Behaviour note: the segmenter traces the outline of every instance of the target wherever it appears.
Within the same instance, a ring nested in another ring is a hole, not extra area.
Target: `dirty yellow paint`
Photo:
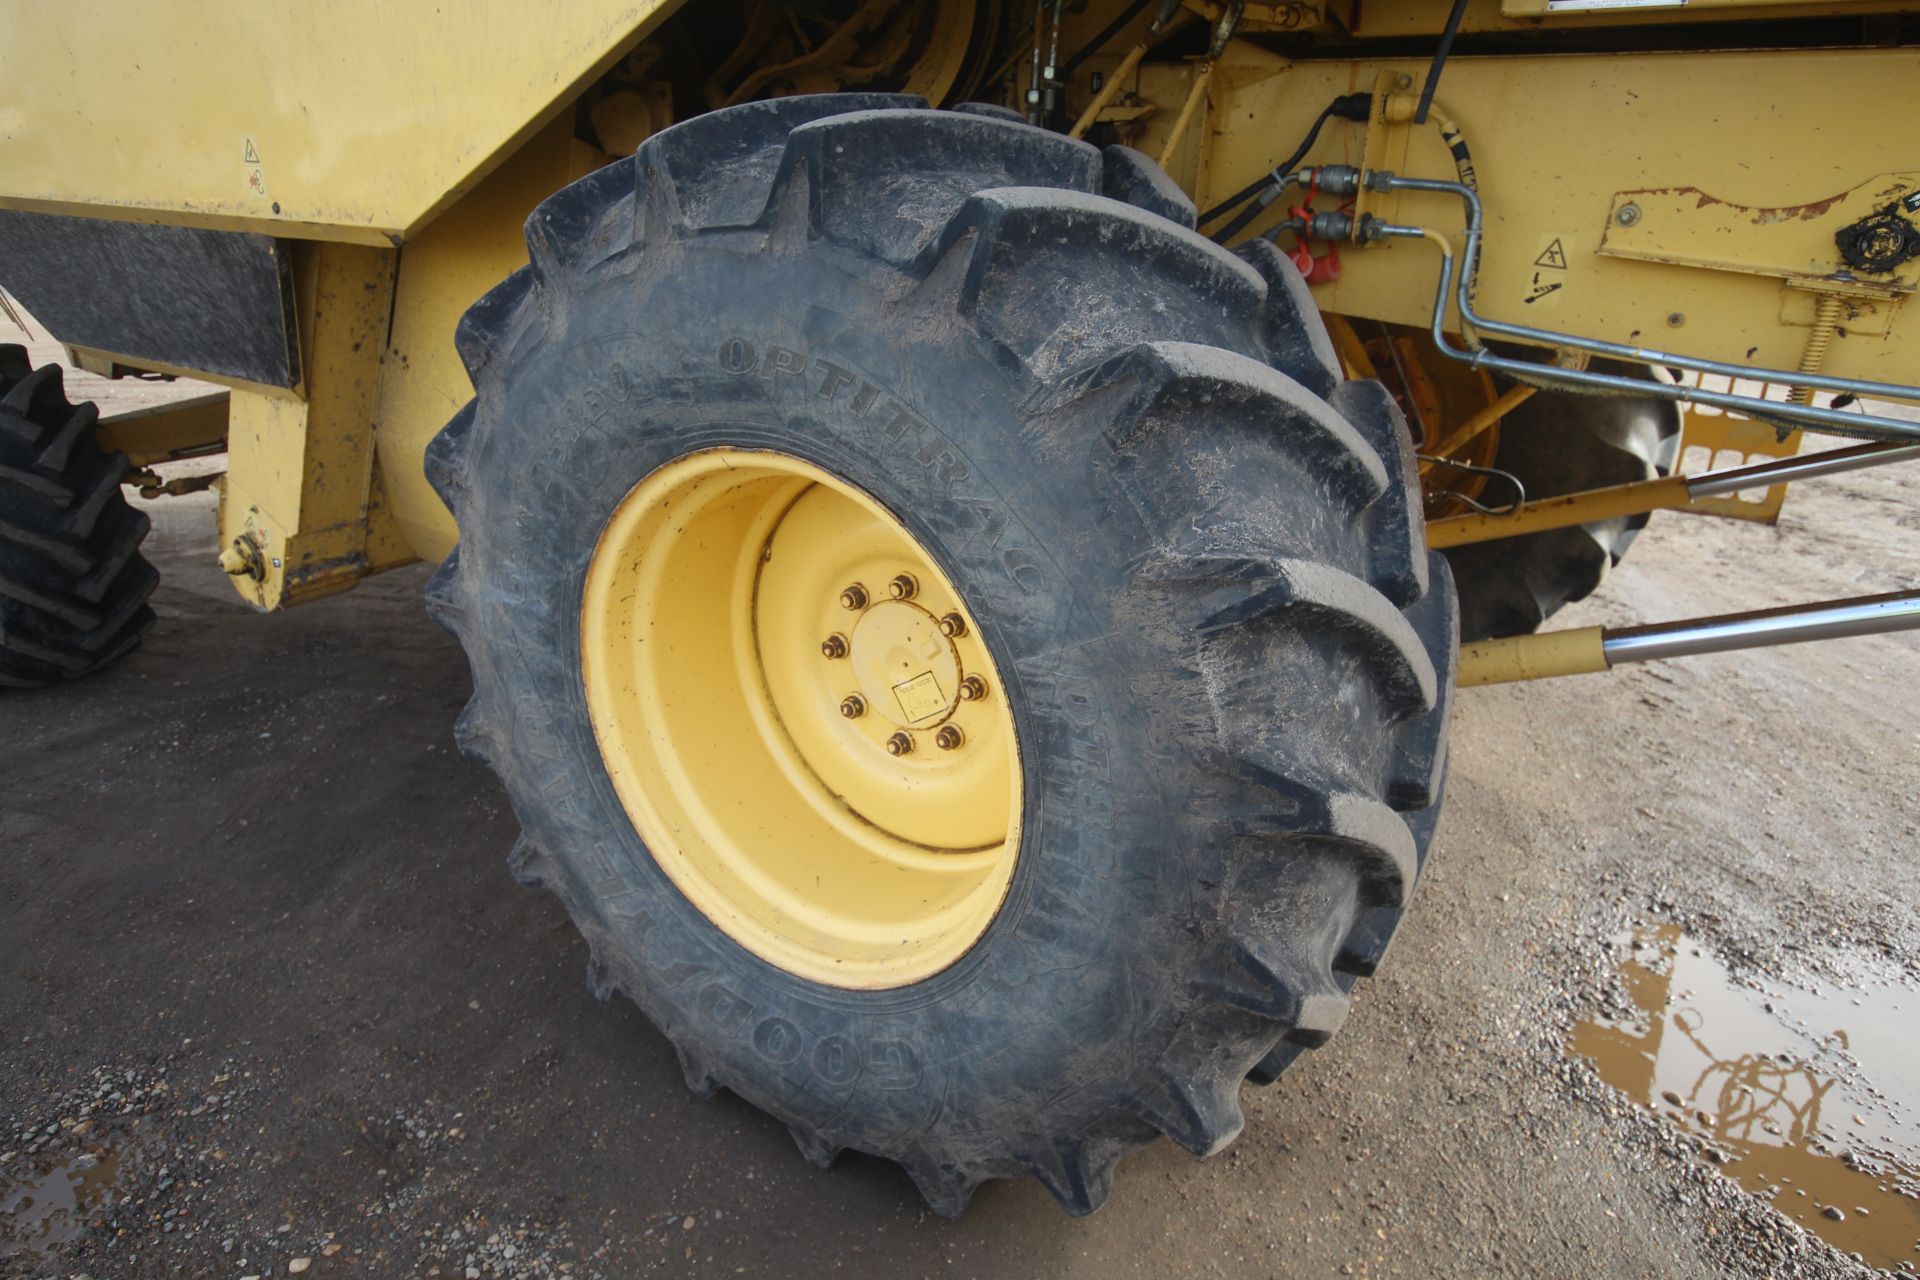
[[[1476,297],[1480,309],[1503,322],[1538,322],[1543,303],[1527,303],[1543,247],[1559,239],[1566,263],[1559,289],[1550,292],[1551,328],[1737,363],[1794,368],[1802,356],[1811,306],[1779,275],[1627,258],[1605,248],[1626,244],[1615,218],[1626,193],[1692,187],[1730,205],[1764,208],[1808,206],[1860,189],[1862,202],[1907,174],[1887,148],[1898,130],[1861,125],[1920,114],[1920,53],[1908,48],[1452,58],[1439,93],[1472,148],[1488,222]],[[1202,208],[1245,185],[1281,159],[1330,99],[1392,78],[1416,87],[1427,72],[1424,60],[1290,61],[1240,41],[1219,60],[1210,95],[1208,159],[1195,196]],[[1423,326],[1431,314],[1438,255],[1417,241],[1343,248],[1339,281],[1314,287],[1323,311]],[[1875,331],[1834,341],[1822,370],[1830,375],[1905,383],[1920,364],[1920,324],[1899,323],[1898,302],[1879,297],[1850,302]],[[1409,129],[1401,173],[1452,180],[1456,166],[1434,128]],[[1364,163],[1371,130],[1355,123],[1329,121],[1306,163]],[[1464,223],[1457,199],[1405,192],[1394,210],[1398,218],[1456,234]],[[1839,269],[1832,225],[1807,225],[1790,264]],[[1665,205],[1631,229],[1648,237],[1679,234]],[[1276,203],[1247,233],[1270,228],[1292,199]],[[1172,87],[1152,95],[1165,114],[1178,108]],[[1789,250],[1760,247],[1751,256],[1779,257]],[[1800,233],[1754,227],[1755,235]]]
[[[14,0],[0,25],[0,206],[380,244],[411,236],[572,101],[576,94],[676,9],[680,0],[580,0],[534,8],[509,0],[477,0],[438,6],[349,0],[307,6],[210,0],[185,12],[173,5],[107,0],[87,6],[82,20],[60,0]]]
[[[1611,257],[1793,279],[1827,275],[1835,264],[1835,232],[1920,190],[1920,171],[1881,174],[1819,199],[1782,207],[1738,204],[1696,186],[1624,190],[1615,194],[1598,252]],[[1920,261],[1917,257],[1887,273],[1863,277],[1852,288],[1866,296],[1896,297],[1920,284]]]
[[[1600,672],[1610,669],[1604,653],[1604,630],[1598,626],[1577,629],[1471,642],[1462,645],[1457,680],[1461,688]]]
[[[229,406],[228,473],[220,510],[220,547],[229,548],[240,538],[254,545],[262,573],[232,578],[244,598],[268,610],[348,589],[370,570],[369,508],[374,485],[374,414],[382,336],[386,333],[396,255],[393,250],[341,244],[305,245],[295,259],[294,277],[306,380],[297,398],[234,390]],[[379,550],[391,562],[391,545]]]
[[[124,453],[135,468],[199,452],[218,451],[226,437],[230,394],[221,390],[128,411],[102,419],[95,431],[95,441],[104,451]]]
[[[458,539],[453,519],[425,479],[421,464],[428,443],[474,392],[452,340],[460,316],[477,299],[528,260],[522,226],[540,201],[607,158],[573,139],[568,121],[557,121],[540,132],[400,251],[392,331],[380,366],[376,438],[401,536],[418,557],[436,561],[444,557]]]

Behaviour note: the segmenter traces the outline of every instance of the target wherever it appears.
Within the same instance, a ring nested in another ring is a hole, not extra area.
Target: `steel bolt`
[[[962,746],[965,740],[964,732],[957,726],[950,724],[941,727],[936,734],[935,740],[938,747],[943,750],[954,750]]]
[[[834,633],[825,639],[820,646],[822,654],[829,659],[838,659],[845,658],[849,652],[848,643],[845,636],[839,633]]]
[[[845,717],[851,719],[856,719],[865,714],[866,706],[863,698],[857,694],[852,694],[845,697],[840,705],[841,714]]]
[[[968,675],[962,679],[959,689],[959,698],[964,701],[976,701],[983,700],[987,695],[987,685],[983,678],[976,675]]]
[[[1628,203],[1616,211],[1615,218],[1616,223],[1623,227],[1632,227],[1640,221],[1642,215],[1639,206],[1633,203]]]
[[[845,588],[840,594],[840,603],[847,609],[857,611],[865,608],[869,601],[868,592],[862,584],[856,582]]]
[[[889,584],[889,592],[894,599],[903,600],[910,599],[918,593],[919,585],[916,578],[911,573],[901,573],[893,578]]]
[[[897,731],[887,739],[885,746],[888,753],[896,757],[910,754],[914,748],[914,741],[911,735],[903,731]]]
[[[939,619],[939,628],[943,635],[949,638],[958,638],[967,634],[967,626],[963,617],[958,612],[951,612]]]
[[[1667,317],[1668,326],[1678,328],[1685,324],[1685,317],[1683,312],[1672,312]]]

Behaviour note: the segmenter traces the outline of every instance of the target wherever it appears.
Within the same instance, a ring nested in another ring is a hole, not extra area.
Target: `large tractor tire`
[[[138,552],[149,529],[149,517],[128,505],[120,487],[129,467],[125,455],[101,451],[92,434],[98,416],[92,403],[70,404],[65,395],[60,365],[31,366],[24,347],[0,344],[0,687],[37,687],[93,673],[135,647],[155,622],[147,601],[158,582],[157,572]]]
[[[1542,390],[1503,418],[1494,466],[1521,479],[1529,501],[1672,474],[1682,425],[1677,404],[1667,400],[1605,397]],[[1462,638],[1468,641],[1533,633],[1556,611],[1591,594],[1623,556],[1650,517],[1644,514],[1445,550],[1459,591]],[[1596,368],[1623,376],[1652,377],[1643,367],[1598,361]]]
[[[524,829],[511,866],[559,896],[591,947],[590,990],[629,995],[676,1045],[693,1090],[730,1089],[788,1124],[804,1154],[823,1167],[847,1147],[900,1161],[938,1212],[957,1215],[983,1179],[1034,1175],[1075,1214],[1102,1204],[1118,1157],[1162,1133],[1205,1156],[1241,1129],[1240,1092],[1340,1026],[1353,982],[1376,965],[1413,886],[1440,801],[1456,614],[1445,564],[1427,553],[1403,423],[1377,383],[1346,383],[1294,269],[1266,244],[1236,256],[1192,233],[1192,206],[1146,161],[977,112],[932,112],[914,98],[844,95],[759,102],[681,124],[541,205],[527,224],[531,262],[469,310],[457,334],[477,395],[430,447],[427,473],[459,519],[460,545],[431,582],[429,608],[466,646],[475,686],[457,741],[500,775]]]

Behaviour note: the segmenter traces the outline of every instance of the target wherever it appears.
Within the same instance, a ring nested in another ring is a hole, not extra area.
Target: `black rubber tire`
[[[1541,390],[1503,418],[1494,466],[1519,477],[1530,500],[1671,475],[1679,445],[1681,422],[1678,405],[1667,400],[1589,396]],[[1533,633],[1558,609],[1592,594],[1650,519],[1644,514],[1507,539],[1446,549],[1459,592],[1462,638],[1468,641]],[[1594,366],[1608,373],[1651,378],[1645,368],[1602,361]],[[1504,490],[1488,499],[1506,501]]]
[[[92,403],[68,403],[60,365],[32,367],[24,347],[0,344],[0,687],[34,688],[94,673],[135,647],[155,622],[147,601],[158,582],[158,572],[138,553],[150,520],[126,502],[120,484],[130,468],[124,454],[102,452],[91,433],[98,416]]]
[[[846,95],[761,102],[690,120],[545,202],[527,224],[532,263],[474,305],[458,335],[478,396],[430,446],[427,473],[458,518],[462,540],[429,585],[429,608],[466,646],[476,687],[456,739],[501,776],[525,831],[511,866],[559,895],[590,944],[592,992],[628,994],[673,1041],[696,1092],[726,1087],[787,1123],[803,1153],[822,1166],[847,1147],[900,1161],[938,1212],[955,1216],[984,1178],[1035,1175],[1074,1214],[1104,1202],[1118,1156],[1163,1132],[1197,1154],[1218,1151],[1241,1127],[1238,1087],[1339,1026],[1352,982],[1375,966],[1413,886],[1440,797],[1457,620],[1445,565],[1427,553],[1404,423],[1377,383],[1345,383],[1296,270],[1264,243],[1236,257],[1191,232],[1191,211],[1141,159],[983,114],[927,111],[917,100]],[[899,516],[961,591],[994,653],[1022,744],[1024,845],[1005,908],[963,960],[910,988],[857,992],[804,982],[748,954],[687,903],[648,856],[605,775],[584,704],[577,635],[582,583],[600,528],[633,483],[673,457],[716,445],[780,448],[855,483]]]

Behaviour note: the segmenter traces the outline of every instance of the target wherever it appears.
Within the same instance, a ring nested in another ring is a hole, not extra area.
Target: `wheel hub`
[[[764,451],[712,450],[682,458],[641,481],[613,514],[593,554],[582,604],[582,667],[594,729],[610,777],[650,852],[689,899],[742,945],[798,974],[842,986],[888,987],[924,978],[958,959],[992,920],[1009,884],[1019,842],[1020,784],[1016,735],[989,649],[957,590],[899,520],[868,496],[800,459]]]
[[[851,667],[860,691],[868,706],[895,726],[908,731],[936,726],[958,705],[962,666],[953,641],[942,634],[938,618],[914,602],[890,600],[872,605],[863,612],[851,635]]]

